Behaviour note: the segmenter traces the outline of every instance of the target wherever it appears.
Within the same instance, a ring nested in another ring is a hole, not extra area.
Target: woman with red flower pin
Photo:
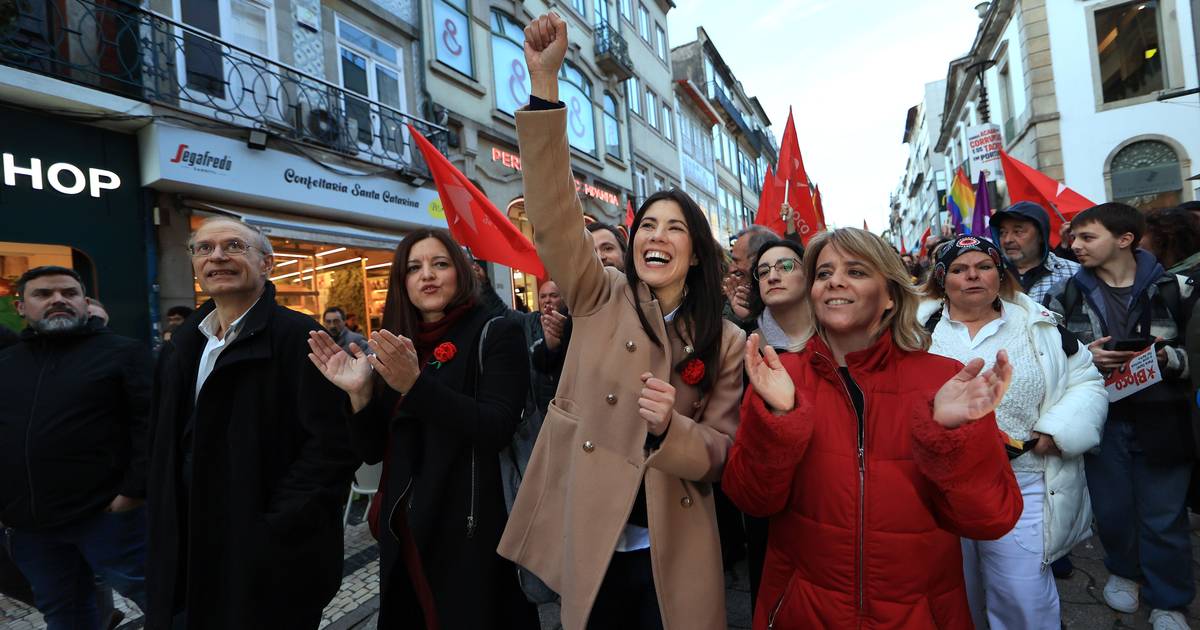
[[[349,394],[354,414],[349,422],[352,444],[367,463],[385,462],[380,489],[367,516],[381,547],[379,628],[535,630],[540,626],[537,611],[520,590],[515,566],[494,552],[507,518],[498,455],[509,444],[521,416],[528,379],[526,351],[519,326],[503,318],[495,318],[476,301],[477,279],[461,248],[445,230],[417,230],[400,242],[395,253],[381,330],[373,332],[368,342],[375,354],[367,355],[352,345],[353,356],[341,350],[324,331],[312,334],[310,358],[328,379]]]
[[[592,247],[573,180],[566,129],[568,112],[558,100],[558,75],[567,47],[567,27],[553,12],[536,20],[526,29],[525,53],[532,89],[530,107],[516,114],[524,179],[526,212],[532,224],[539,256],[565,296],[574,324],[556,398],[551,402],[500,546],[500,553],[526,567],[562,596],[561,620],[565,630],[675,628],[703,630],[725,628],[724,579],[712,492],[737,428],[743,332],[722,320],[721,255],[703,211],[690,196],[676,189],[655,192],[643,202],[633,218],[624,272],[603,265]]]

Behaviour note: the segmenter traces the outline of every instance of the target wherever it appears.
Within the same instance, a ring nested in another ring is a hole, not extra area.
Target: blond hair
[[[892,247],[880,237],[870,232],[855,228],[840,228],[832,231],[818,233],[808,244],[804,257],[805,288],[809,295],[815,282],[817,261],[824,248],[831,245],[865,263],[884,277],[894,306],[883,314],[879,329],[890,329],[895,345],[906,351],[926,351],[930,344],[930,335],[917,321],[917,310],[922,297],[920,291],[912,284],[911,277],[900,257]],[[815,332],[825,338],[824,331],[815,313],[815,305],[810,298],[809,307]]]

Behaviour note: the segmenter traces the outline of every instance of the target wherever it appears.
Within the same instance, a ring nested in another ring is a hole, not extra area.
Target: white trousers
[[[1000,539],[993,541],[962,540],[965,580],[970,608],[976,628],[996,630],[1060,630],[1060,601],[1053,575],[1048,565],[1044,566],[1043,503],[1045,496],[1043,472],[1018,472],[1016,476],[1024,501],[1024,509],[1016,527]]]

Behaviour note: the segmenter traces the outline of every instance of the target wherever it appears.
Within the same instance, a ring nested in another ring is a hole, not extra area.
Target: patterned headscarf
[[[985,238],[978,236],[965,235],[958,237],[939,246],[936,259],[936,264],[933,270],[934,278],[940,287],[945,287],[945,279],[949,266],[959,257],[968,252],[975,251],[985,253],[992,259],[1000,273],[1000,279],[1003,283],[1006,275],[1007,264],[1000,251],[993,242]]]

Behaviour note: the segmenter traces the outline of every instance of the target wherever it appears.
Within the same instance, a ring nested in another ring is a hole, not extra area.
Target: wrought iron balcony
[[[173,107],[240,127],[262,129],[280,137],[328,149],[400,171],[412,177],[430,178],[428,170],[405,125],[411,124],[440,149],[445,150],[448,134],[445,128],[407,114],[399,109],[227,42],[198,29],[122,0],[0,0],[0,63],[147,102]]]
[[[623,81],[633,76],[633,65],[629,54],[627,41],[617,32],[614,26],[606,21],[602,21],[594,27],[595,46],[594,50],[597,64],[604,71],[618,80]]]

